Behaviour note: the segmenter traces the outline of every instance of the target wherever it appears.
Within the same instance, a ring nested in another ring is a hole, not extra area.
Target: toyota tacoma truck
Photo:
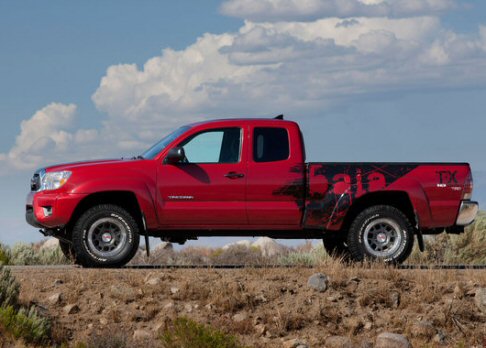
[[[357,261],[372,259],[392,263],[401,263],[410,255],[415,239],[423,251],[423,234],[462,233],[465,226],[473,222],[478,210],[478,203],[471,200],[473,183],[470,167],[467,163],[345,163],[306,162],[303,137],[297,123],[278,118],[274,119],[234,119],[209,121],[183,126],[168,135],[142,155],[129,159],[95,161],[58,165],[38,170],[33,176],[26,206],[26,220],[45,235],[57,237],[65,255],[84,267],[119,267],[129,262],[138,249],[140,238],[157,237],[165,241],[180,243],[203,236],[268,236],[274,238],[304,239],[315,238],[322,239],[326,250],[331,254]]]

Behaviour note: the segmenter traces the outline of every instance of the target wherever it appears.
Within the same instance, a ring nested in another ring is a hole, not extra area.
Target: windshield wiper
[[[136,156],[132,157],[132,160],[141,159],[142,160],[146,159],[141,155]]]

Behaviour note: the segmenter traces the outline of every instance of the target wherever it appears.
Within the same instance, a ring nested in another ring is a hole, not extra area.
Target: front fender
[[[145,218],[148,229],[153,229],[158,227],[158,219],[155,207],[154,196],[155,198],[155,182],[153,185],[147,184],[146,179],[139,179],[128,177],[117,177],[115,178],[98,178],[84,181],[72,189],[72,193],[76,193],[90,195],[98,193],[111,192],[129,192],[134,194],[137,200],[139,206]]]

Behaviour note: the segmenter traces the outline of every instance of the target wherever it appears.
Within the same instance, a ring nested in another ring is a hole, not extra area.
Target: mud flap
[[[148,234],[146,234],[144,235],[145,239],[145,242],[147,257],[150,257],[150,251],[149,238]]]
[[[416,229],[417,243],[418,241],[419,250],[422,252],[424,252],[425,248],[423,237],[422,233],[420,229]]]

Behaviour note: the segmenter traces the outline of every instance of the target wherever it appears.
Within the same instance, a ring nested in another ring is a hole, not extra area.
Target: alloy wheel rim
[[[367,252],[372,255],[379,258],[386,258],[394,255],[401,246],[403,239],[403,234],[401,228],[394,220],[387,218],[381,218],[373,221],[367,225],[363,235],[364,245]]]
[[[110,258],[120,253],[125,247],[127,243],[127,229],[119,220],[110,217],[100,219],[93,223],[89,229],[87,236],[87,240],[88,246],[91,252],[98,257],[105,258]]]

